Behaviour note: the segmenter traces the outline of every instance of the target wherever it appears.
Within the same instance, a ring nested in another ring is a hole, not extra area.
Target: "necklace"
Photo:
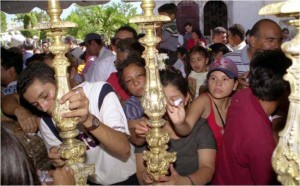
[[[216,102],[213,102],[217,110],[218,114],[220,118],[224,129],[225,129],[225,123],[221,114],[220,113],[220,112],[216,104],[214,103]]]

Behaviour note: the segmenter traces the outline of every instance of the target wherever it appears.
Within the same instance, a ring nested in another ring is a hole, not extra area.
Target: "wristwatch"
[[[91,131],[95,130],[96,129],[100,126],[101,122],[99,121],[97,117],[94,116],[92,122],[92,126],[88,127],[85,127],[86,130],[90,132]]]

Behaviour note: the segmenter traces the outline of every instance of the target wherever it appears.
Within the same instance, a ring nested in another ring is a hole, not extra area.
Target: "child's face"
[[[213,71],[209,76],[207,81],[209,93],[215,98],[219,99],[228,97],[229,96],[230,96],[233,91],[236,90],[238,82],[233,79],[230,79],[226,74],[221,71]]]
[[[123,71],[123,78],[122,76],[123,81],[129,92],[133,95],[137,97],[142,97],[144,91],[144,87],[146,82],[145,73],[145,68],[137,66],[136,64],[130,64],[130,65],[126,67]]]
[[[185,97],[180,91],[177,87],[171,84],[169,84],[163,88],[164,92],[166,96],[167,100],[172,100],[174,101],[178,99],[179,98],[181,98],[183,100],[183,104],[186,105],[187,103],[188,98]]]
[[[205,58],[205,56],[198,52],[195,52],[191,54],[190,59],[190,63],[191,67],[194,71],[198,73],[203,72],[207,71],[206,70],[206,67],[208,62],[208,58]]]

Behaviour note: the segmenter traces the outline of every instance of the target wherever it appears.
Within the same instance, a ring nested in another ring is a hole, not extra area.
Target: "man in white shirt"
[[[91,184],[119,184],[126,185],[138,183],[135,175],[136,169],[133,148],[128,141],[129,132],[126,118],[121,105],[116,95],[110,85],[104,82],[84,82],[75,89],[62,96],[60,103],[69,102],[69,107],[70,111],[60,116],[66,118],[79,117],[79,123],[77,127],[80,133],[77,138],[85,143],[87,148],[86,159],[87,164],[95,163],[95,174],[88,178]],[[17,89],[20,97],[24,98],[27,102],[41,111],[47,113],[51,116],[54,110],[55,101],[55,97],[57,89],[54,76],[54,70],[45,64],[41,63],[35,63],[26,68],[20,76]],[[65,161],[61,159],[58,153],[58,147],[62,142],[58,133],[55,122],[48,116],[43,116],[41,122],[40,130],[45,144],[49,152],[48,157],[55,167],[60,167],[64,165]]]
[[[93,56],[97,56],[93,64],[92,64],[84,75],[85,79],[85,81],[90,82],[106,81],[112,72],[116,72],[116,69],[114,65],[115,57],[115,56],[110,50],[106,49],[103,45],[102,39],[100,35],[96,33],[90,33],[85,36],[84,42],[79,45],[85,45],[86,47],[87,55]]]
[[[245,34],[245,30],[242,25],[238,24],[235,24],[228,28],[228,34],[229,44],[233,50],[234,51],[240,50],[244,48],[246,46],[246,42],[244,40]]]

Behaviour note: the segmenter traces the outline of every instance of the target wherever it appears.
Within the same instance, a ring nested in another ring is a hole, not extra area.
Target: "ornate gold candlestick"
[[[160,41],[161,39],[155,35],[155,30],[158,26],[155,24],[157,23],[169,21],[170,19],[169,17],[160,15],[156,16],[152,13],[155,6],[154,0],[143,0],[141,6],[143,10],[144,14],[143,16],[136,16],[130,19],[130,23],[139,23],[141,28],[145,31],[146,36],[142,38],[138,41],[146,48],[142,56],[146,62],[146,82],[144,94],[142,100],[142,105],[146,114],[149,117],[150,125],[152,128],[146,135],[146,140],[149,146],[149,151],[144,151],[144,159],[147,163],[147,172],[153,176],[156,181],[161,175],[165,175],[168,173],[169,163],[176,161],[176,153],[170,153],[165,150],[168,148],[167,144],[170,138],[170,134],[160,128],[165,124],[161,117],[163,116],[166,111],[166,99],[160,81],[158,69],[158,59],[157,61],[158,51],[156,50],[156,46]]]
[[[273,154],[272,160],[272,164],[274,169],[278,175],[278,179],[282,184],[287,185],[300,185],[300,22],[299,18],[300,12],[299,10],[300,6],[300,0],[289,0],[289,1],[272,4],[266,6],[262,8],[259,12],[260,15],[275,15],[279,17],[291,17],[297,18],[288,22],[297,28],[297,35],[290,41],[283,44],[281,48],[285,53],[293,62],[292,66],[287,70],[288,73],[284,77],[285,80],[289,81],[291,88],[291,93],[289,97],[290,102],[288,115],[287,122],[285,127],[279,134],[280,139],[275,150]]]
[[[64,34],[66,29],[71,28],[76,26],[76,24],[69,22],[62,21],[60,18],[62,11],[58,0],[48,0],[48,7],[47,12],[51,19],[49,23],[41,24],[37,25],[34,29],[46,30],[51,31],[49,35],[53,40],[52,44],[49,48],[51,52],[55,54],[54,62],[53,64],[55,71],[55,75],[57,87],[57,93],[56,97],[55,106],[52,117],[56,121],[57,125],[61,130],[60,135],[63,139],[63,142],[60,146],[59,153],[62,158],[66,160],[66,165],[71,167],[74,170],[75,174],[76,185],[86,185],[87,180],[87,176],[92,174],[96,171],[94,165],[84,165],[85,157],[86,147],[84,143],[74,138],[80,133],[77,128],[78,120],[77,118],[71,118],[65,119],[61,117],[61,114],[69,111],[69,105],[68,103],[61,105],[59,102],[60,98],[68,92],[70,91],[70,87],[68,77],[67,68],[70,64],[67,59],[64,55],[68,50],[68,46],[62,42],[62,37]]]

